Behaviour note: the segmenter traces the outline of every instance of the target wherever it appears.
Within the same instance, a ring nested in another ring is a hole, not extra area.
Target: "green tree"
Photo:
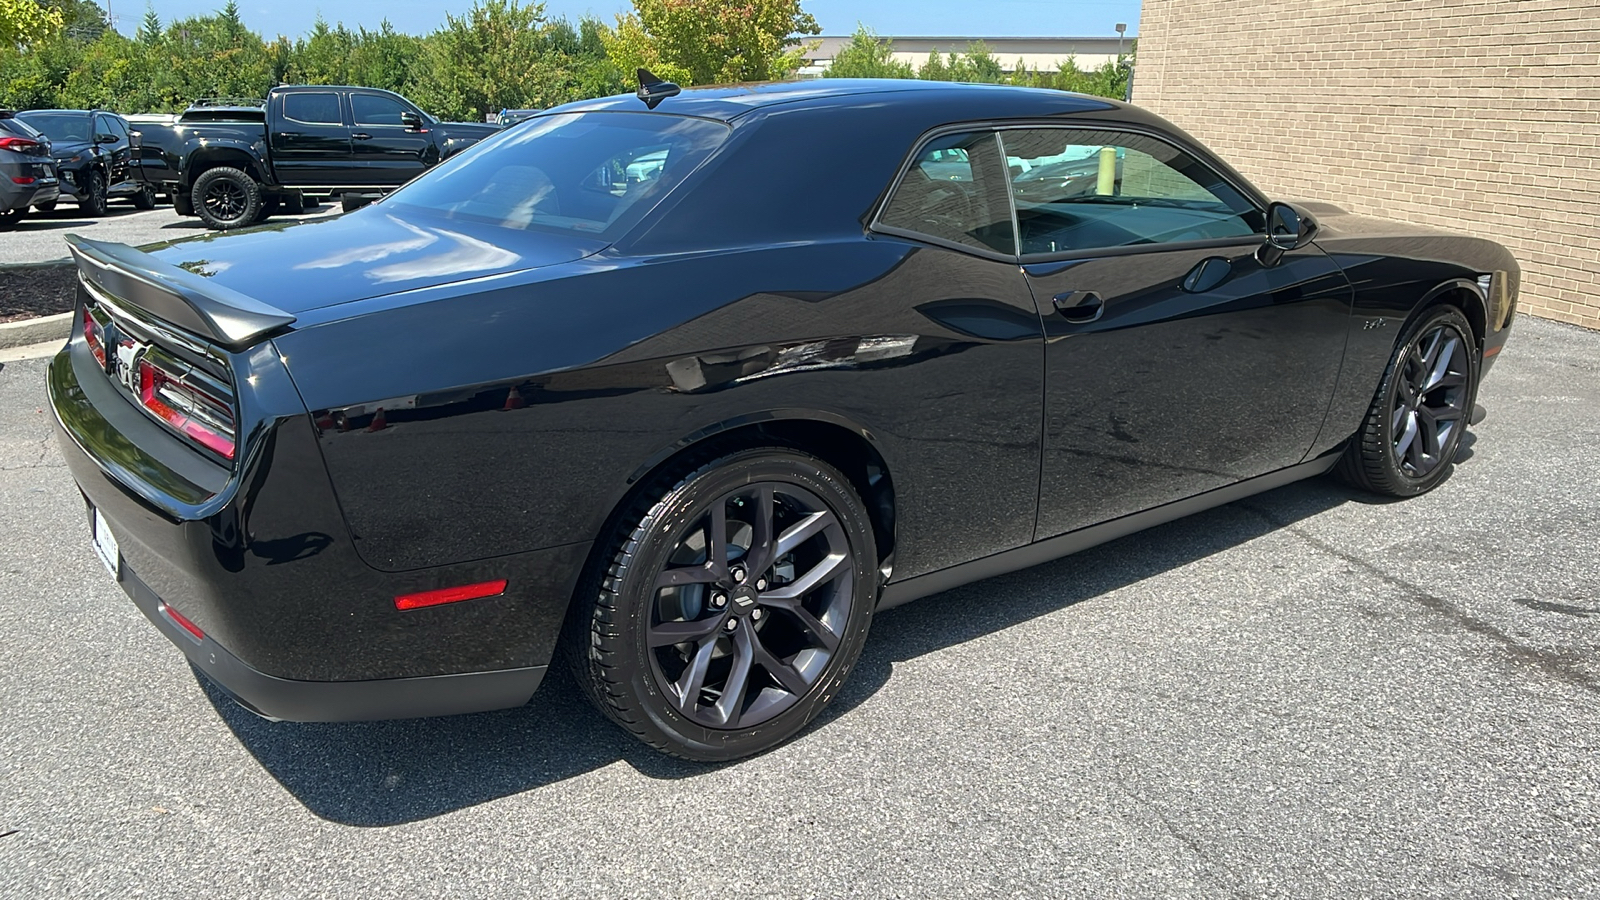
[[[617,27],[605,43],[612,60],[626,72],[642,66],[663,77],[689,84],[729,83],[773,80],[789,76],[799,68],[807,48],[797,35],[817,35],[821,31],[813,16],[801,9],[799,0],[746,0],[737,4],[723,0],[634,0],[634,12],[618,16]]]
[[[840,49],[825,73],[825,77],[850,78],[915,78],[915,72],[911,64],[894,60],[891,42],[879,38],[863,24],[858,23],[858,28],[852,37],[851,42]]]
[[[63,17],[58,10],[42,8],[35,0],[0,0],[0,50],[10,50],[27,45],[47,37],[58,31],[63,26]]]

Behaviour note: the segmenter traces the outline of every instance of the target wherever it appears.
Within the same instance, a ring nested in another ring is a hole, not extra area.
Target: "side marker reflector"
[[[508,582],[504,579],[397,596],[394,601],[397,609],[404,610],[421,608],[499,595],[504,593]]]
[[[196,625],[167,604],[162,603],[160,609],[165,615],[197,640],[204,640],[205,636],[204,632]]]

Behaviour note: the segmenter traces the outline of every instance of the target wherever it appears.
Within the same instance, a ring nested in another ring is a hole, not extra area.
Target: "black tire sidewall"
[[[223,166],[206,170],[195,181],[191,194],[194,213],[208,226],[217,230],[230,230],[244,227],[254,224],[261,208],[262,198],[260,187],[246,172],[230,167]],[[244,211],[236,219],[222,220],[211,214],[204,201],[205,195],[210,186],[220,180],[228,180],[237,184],[244,190],[246,198]]]
[[[725,760],[757,753],[783,742],[806,726],[837,693],[856,664],[865,641],[876,600],[877,561],[872,527],[864,507],[846,477],[822,460],[794,451],[766,449],[745,451],[724,458],[667,492],[649,512],[653,520],[616,584],[616,609],[612,623],[616,635],[614,667],[644,717],[643,725],[672,752],[700,760]],[[679,713],[658,685],[649,656],[647,625],[654,599],[654,582],[680,532],[701,516],[710,502],[750,482],[779,481],[802,487],[822,500],[841,522],[854,559],[855,579],[852,607],[839,647],[808,694],[778,716],[747,729],[723,730],[702,726]],[[640,522],[621,523],[630,533]]]
[[[83,193],[80,197],[80,206],[88,214],[95,216],[105,216],[108,212],[108,202],[106,194],[106,184],[104,179],[98,171],[91,171],[86,175]]]
[[[1441,306],[1429,310],[1414,323],[1394,352],[1377,400],[1383,413],[1377,418],[1376,439],[1383,456],[1383,469],[1392,493],[1401,496],[1416,496],[1433,489],[1448,476],[1454,467],[1454,457],[1466,432],[1476,398],[1480,365],[1472,328],[1462,313],[1453,306]],[[1407,474],[1393,453],[1393,419],[1394,405],[1404,367],[1404,360],[1411,347],[1424,335],[1441,324],[1451,326],[1465,343],[1468,362],[1467,396],[1464,404],[1463,417],[1453,439],[1454,444],[1438,466],[1420,478]]]
[[[148,187],[143,187],[140,191],[130,196],[135,209],[144,210],[150,210],[155,208],[156,204],[156,200],[154,191]]]

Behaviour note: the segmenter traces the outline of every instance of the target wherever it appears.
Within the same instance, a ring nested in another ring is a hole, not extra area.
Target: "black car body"
[[[0,228],[8,228],[14,225],[26,214],[30,207],[53,204],[59,195],[59,183],[48,137],[37,131],[9,110],[0,110]]]
[[[174,195],[179,213],[200,215],[213,228],[232,228],[254,223],[287,203],[294,207],[301,191],[380,191],[392,189],[499,129],[491,124],[440,122],[398,94],[368,87],[320,86],[276,86],[263,101],[221,99],[197,102],[170,124],[142,123],[138,129],[140,178],[157,189]],[[205,179],[207,171],[227,169],[229,177]]]
[[[89,215],[105,215],[109,198],[128,198],[141,209],[154,208],[154,199],[150,188],[136,177],[132,164],[134,152],[129,125],[119,114],[101,110],[40,109],[17,113],[19,118],[50,138],[52,153],[59,171],[62,193],[71,198]]]
[[[539,684],[571,607],[598,616],[572,639],[581,664],[602,665],[619,628],[613,591],[632,554],[652,552],[650,505],[684,471],[721,472],[718,454],[784,447],[814,474],[791,494],[836,511],[831,565],[846,557],[859,588],[851,617],[1062,554],[1363,458],[1382,416],[1453,418],[1432,433],[1451,456],[1478,378],[1507,340],[1519,269],[1497,243],[1347,215],[1330,206],[1271,204],[1242,177],[1162,118],[1113,101],[1049,91],[912,82],[845,81],[686,91],[649,112],[634,96],[598,100],[545,111],[370,207],[331,220],[172,244],[148,253],[77,240],[86,325],[51,364],[49,389],[69,467],[121,554],[111,561],[125,590],[198,666],[257,712],[284,719],[329,720],[454,713],[522,704]],[[1007,161],[1063,159],[1104,144],[1108,168],[1055,202],[1021,203],[1006,196]],[[201,431],[188,436],[138,408],[151,380],[198,385],[183,407]],[[693,739],[643,737],[674,752],[711,759],[751,750],[710,726]],[[746,586],[758,576],[721,563],[730,636],[745,640]],[[1431,488],[1450,463],[1418,464],[1398,494]],[[1420,344],[1436,387],[1399,378]],[[1426,455],[1394,434],[1391,468]],[[597,677],[597,694],[614,714],[626,690]],[[730,545],[713,524],[702,539],[707,561]],[[793,609],[788,610],[814,632],[828,611]],[[764,557],[762,582],[796,584]],[[675,715],[665,707],[645,724],[628,728],[670,728]],[[751,740],[782,739],[809,716]],[[796,675],[757,656],[776,682]],[[1384,490],[1378,470],[1351,475]],[[837,646],[845,624],[821,622]],[[754,559],[759,523],[741,553]],[[154,353],[165,375],[139,368]]]

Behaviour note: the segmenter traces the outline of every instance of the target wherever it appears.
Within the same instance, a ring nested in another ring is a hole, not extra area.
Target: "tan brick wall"
[[[1497,240],[1513,251],[1524,270],[1521,310],[1590,327],[1600,327],[1600,0],[1295,0],[1283,4],[1250,0],[1144,0],[1133,101],[1175,121],[1237,167],[1272,197],[1332,201],[1355,212],[1443,227]]]

